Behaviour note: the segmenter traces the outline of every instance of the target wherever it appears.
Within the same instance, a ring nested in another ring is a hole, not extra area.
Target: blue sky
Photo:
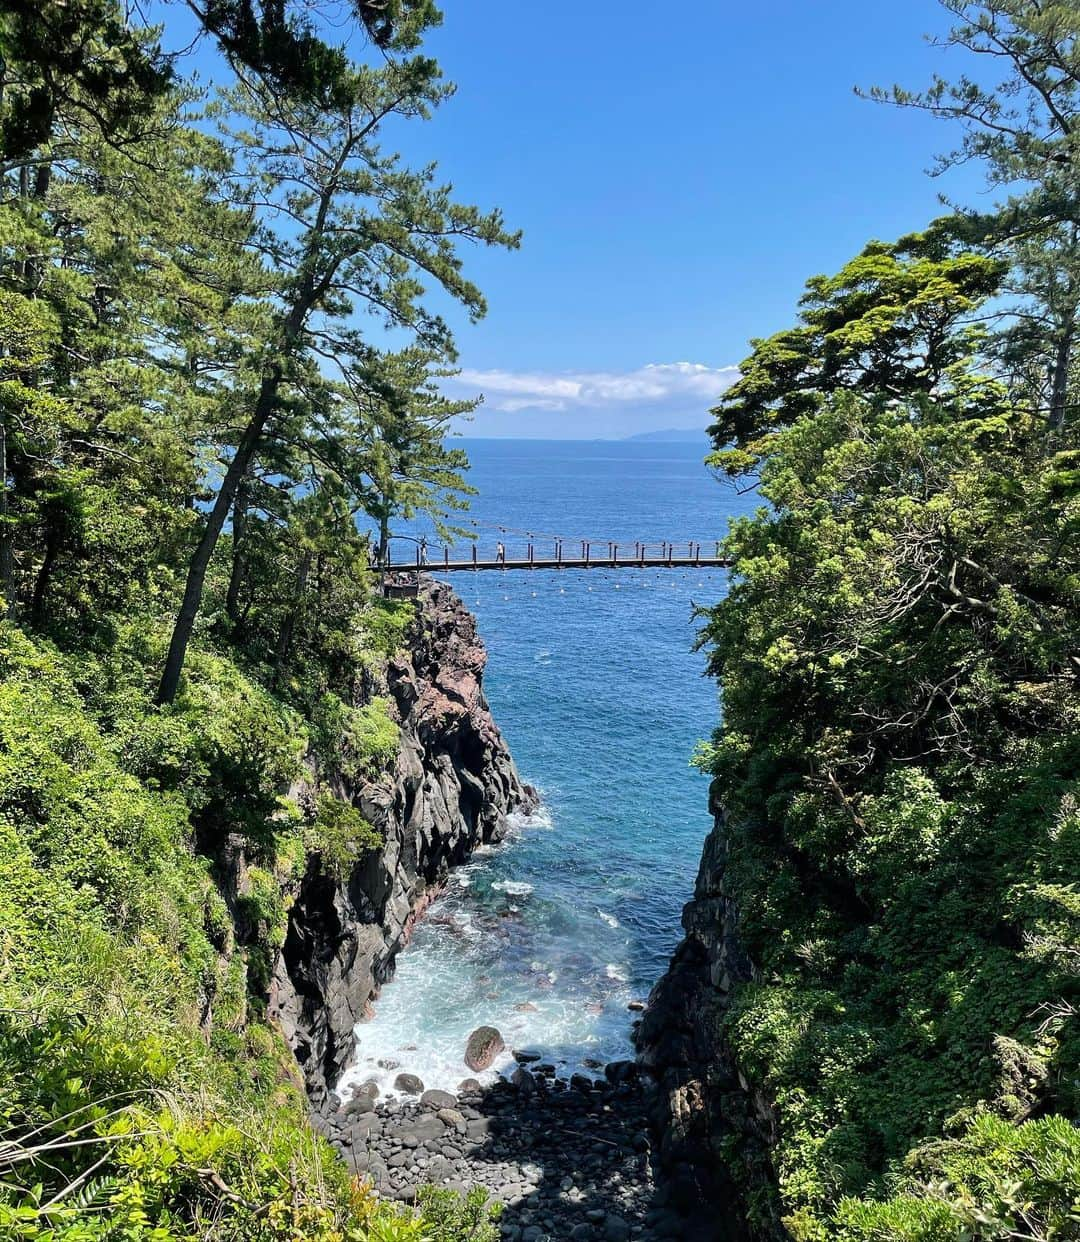
[[[968,167],[937,181],[926,175],[936,153],[953,145],[959,136],[928,116],[863,102],[853,94],[854,84],[924,84],[935,69],[954,75],[969,67],[961,55],[928,47],[923,33],[945,31],[948,15],[935,0],[780,0],[754,4],[707,0],[670,9],[638,0],[595,0],[562,8],[512,0],[444,0],[445,23],[427,42],[459,89],[431,123],[406,127],[394,137],[409,160],[436,159],[462,200],[503,207],[509,224],[526,231],[521,251],[474,251],[467,269],[488,295],[490,314],[476,327],[454,315],[463,374],[454,391],[486,393],[468,434],[559,437],[624,436],[652,428],[705,426],[709,406],[754,337],[787,327],[806,277],[835,269],[872,237],[890,238],[919,227],[939,212],[940,192],[974,203],[983,196],[980,170]]]

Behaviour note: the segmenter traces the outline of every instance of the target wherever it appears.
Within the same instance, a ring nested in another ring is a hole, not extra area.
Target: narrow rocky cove
[[[697,1183],[673,1176],[653,1133],[665,1096],[650,1068],[621,1060],[567,1077],[533,1049],[513,1048],[514,1072],[486,1083],[465,1076],[454,1092],[431,1090],[410,1070],[408,1047],[382,1068],[397,1073],[395,1098],[384,1097],[373,1079],[335,1088],[355,1058],[355,1025],[370,1017],[383,986],[392,986],[396,957],[454,869],[479,848],[501,841],[512,813],[535,810],[539,795],[522,781],[485,699],[482,681],[487,656],[471,614],[452,589],[427,581],[404,649],[373,681],[369,692],[390,696],[401,739],[393,770],[353,787],[338,779],[339,793],[353,802],[383,835],[384,849],[337,879],[311,857],[291,911],[287,935],[273,972],[269,1005],[303,1072],[314,1127],[332,1142],[350,1169],[367,1178],[381,1197],[409,1202],[424,1183],[464,1190],[480,1184],[503,1206],[501,1233],[510,1242],[563,1238],[604,1240],[710,1238],[716,1234],[710,1223],[682,1215],[695,1207]],[[489,1028],[463,1056],[476,1071],[485,1071],[502,1048],[502,1036]]]

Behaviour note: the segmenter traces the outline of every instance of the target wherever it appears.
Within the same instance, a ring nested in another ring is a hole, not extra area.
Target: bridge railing
[[[418,543],[408,556],[395,558],[390,550],[381,565],[373,559],[373,566],[386,570],[418,567],[439,568],[460,567],[465,564],[490,566],[500,564],[531,565],[535,563],[588,565],[599,564],[690,564],[719,560],[721,544],[719,540],[656,540],[638,541],[544,539],[538,540],[515,538],[496,542],[494,546],[472,544],[460,549],[441,544]]]

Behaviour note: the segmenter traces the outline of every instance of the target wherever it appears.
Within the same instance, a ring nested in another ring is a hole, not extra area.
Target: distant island
[[[708,438],[705,429],[691,428],[673,428],[638,433],[622,438],[629,441],[674,442],[703,442]]]

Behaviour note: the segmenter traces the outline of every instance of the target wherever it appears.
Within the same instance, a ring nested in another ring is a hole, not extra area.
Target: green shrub
[[[20,1242],[493,1242],[496,1235],[482,1195],[424,1194],[420,1211],[379,1203],[310,1129],[296,1066],[277,1033],[258,1019],[275,949],[286,932],[288,890],[316,849],[330,868],[343,871],[381,842],[353,806],[323,794],[314,824],[304,827],[281,796],[305,739],[293,715],[222,657],[195,653],[182,697],[168,712],[156,709],[140,654],[155,658],[154,647],[121,628],[119,645],[76,661],[0,622],[0,1237]],[[243,830],[255,852],[233,919],[198,848],[215,850],[225,831]],[[370,763],[388,759],[398,735],[379,701],[346,716],[351,746]]]
[[[1047,1117],[1017,1126],[990,1114],[975,1119],[961,1140],[933,1144],[908,1155],[902,1187],[883,1202],[847,1199],[837,1205],[834,1235],[845,1242],[960,1242],[971,1238],[1047,1242],[1080,1238],[1080,1129],[1061,1117]],[[810,1237],[795,1230],[796,1238]]]
[[[350,804],[328,793],[319,795],[317,817],[312,836],[312,846],[319,852],[326,870],[340,878],[348,876],[355,864],[367,854],[381,847],[382,835]]]
[[[320,701],[313,720],[314,738],[317,749],[327,767],[354,784],[373,777],[395,757],[399,742],[399,728],[390,716],[388,700],[378,696],[360,708],[350,706],[334,694],[326,694]]]
[[[392,601],[375,596],[369,603],[367,608],[361,613],[360,624],[364,649],[374,658],[382,662],[398,653],[405,644],[409,628],[416,616],[416,609],[412,600]]]
[[[802,1242],[844,1237],[835,1212],[842,1201],[851,1237],[994,1238],[1005,1200],[990,1176],[956,1180],[954,1166],[942,1171],[991,1223],[963,1219],[957,1204],[905,1179],[909,1154],[954,1141],[983,1113],[1017,1134],[1033,1119],[1080,1118],[1080,901],[1077,897],[1080,819],[1080,697],[1070,658],[1080,642],[1080,581],[1061,557],[1075,539],[1080,509],[1050,487],[1044,423],[977,374],[956,371],[956,395],[883,399],[823,391],[753,442],[766,509],[734,524],[726,547],[735,564],[730,592],[709,614],[703,638],[724,694],[723,726],[696,760],[715,776],[714,795],[727,810],[724,890],[739,912],[739,932],[757,975],[732,993],[725,1029],[733,1058],[777,1115],[775,1168],[781,1214]],[[1068,1237],[1072,1225],[1045,1205],[1052,1236]],[[754,1143],[733,1141],[735,1162],[755,1159]],[[764,341],[753,365],[779,358]]]

